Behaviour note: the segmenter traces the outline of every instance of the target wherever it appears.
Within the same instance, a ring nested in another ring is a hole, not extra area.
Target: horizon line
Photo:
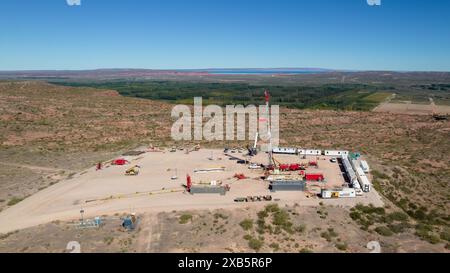
[[[124,70],[137,70],[160,71],[200,71],[223,70],[284,70],[313,70],[325,72],[345,72],[349,73],[354,72],[391,72],[404,73],[411,72],[434,73],[450,73],[450,70],[400,70],[378,69],[336,69],[332,68],[310,67],[240,67],[221,67],[199,68],[116,68],[90,68],[68,69],[35,69],[1,70],[0,68],[0,73],[11,72],[86,72],[91,71]]]

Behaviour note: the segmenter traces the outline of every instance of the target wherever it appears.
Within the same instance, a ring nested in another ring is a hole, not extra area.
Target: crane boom
[[[266,89],[264,94],[265,96],[266,105],[267,123],[267,129],[269,141],[268,150],[268,166],[270,166],[273,164],[272,143],[271,127],[270,120],[270,94],[268,90]]]
[[[257,146],[258,139],[259,135],[259,134],[257,131],[255,138],[253,149],[256,150]]]

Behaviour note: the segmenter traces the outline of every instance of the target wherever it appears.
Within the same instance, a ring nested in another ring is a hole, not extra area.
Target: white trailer
[[[357,169],[360,165],[358,161],[354,159],[350,160],[351,165],[353,169],[353,170],[357,171]]]
[[[360,188],[365,192],[370,192],[371,189],[370,182],[366,175],[361,167],[357,167],[356,170],[356,172],[359,184],[360,184]]]
[[[360,176],[358,179],[359,182],[363,191],[366,192],[370,192],[371,190],[371,185],[369,179],[364,175],[365,176]]]
[[[348,157],[343,157],[343,160],[342,160],[344,167],[345,170],[349,179],[350,184],[354,185],[358,183],[357,178],[357,176],[351,165],[350,161],[349,161]]]
[[[306,150],[306,155],[315,155],[320,156],[322,154],[321,150]]]
[[[356,196],[356,190],[351,188],[346,188],[340,191],[340,198],[355,198]]]
[[[360,165],[362,169],[365,173],[369,173],[370,172],[370,168],[367,162],[368,161],[361,160],[360,163]]]
[[[356,174],[359,176],[365,176],[365,172],[363,171],[361,167],[356,167]]]
[[[327,150],[325,150],[324,153],[325,156],[341,157],[345,157],[349,155],[349,151]]]
[[[361,186],[358,180],[357,179],[353,181],[352,186],[354,189],[362,191],[361,190]]]
[[[280,147],[276,147],[272,149],[273,153],[278,154],[291,154],[296,155],[298,153],[298,149],[296,148],[286,148]]]
[[[355,198],[356,196],[356,190],[351,188],[343,188],[345,189],[337,190],[327,190],[323,189],[321,192],[321,197],[324,199],[346,198]]]

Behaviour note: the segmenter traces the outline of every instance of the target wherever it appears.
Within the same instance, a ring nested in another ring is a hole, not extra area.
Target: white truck
[[[356,170],[358,181],[360,185],[362,190],[365,192],[370,192],[371,190],[371,185],[369,180],[365,174],[365,173],[362,168],[358,167],[357,166]]]

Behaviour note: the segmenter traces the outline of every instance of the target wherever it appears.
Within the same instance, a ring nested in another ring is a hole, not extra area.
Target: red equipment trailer
[[[305,177],[306,180],[309,181],[324,181],[324,175],[322,174],[306,174]]]

